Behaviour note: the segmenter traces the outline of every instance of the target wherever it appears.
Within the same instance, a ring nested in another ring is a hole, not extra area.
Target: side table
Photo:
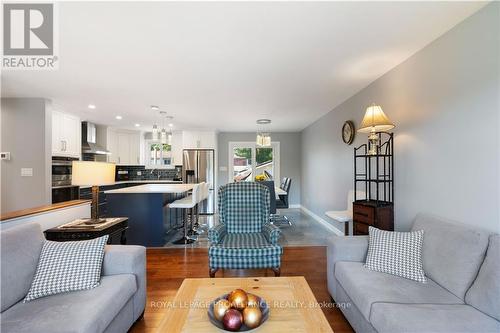
[[[97,224],[85,224],[86,219],[80,219],[49,229],[45,231],[45,236],[47,240],[56,241],[73,241],[94,239],[105,235],[109,235],[108,244],[119,244],[126,245],[126,231],[128,228],[128,218],[124,217],[118,217],[116,218],[106,218],[105,222]]]

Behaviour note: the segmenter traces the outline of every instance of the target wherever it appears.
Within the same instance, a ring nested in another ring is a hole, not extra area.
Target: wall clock
[[[346,121],[343,126],[342,129],[342,138],[344,142],[345,143],[349,145],[354,141],[355,133],[354,123],[351,121]]]

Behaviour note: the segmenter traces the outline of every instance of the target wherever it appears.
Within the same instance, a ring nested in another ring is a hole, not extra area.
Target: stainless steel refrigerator
[[[215,151],[212,149],[185,149],[183,152],[183,179],[184,183],[198,183],[205,182],[209,184],[209,192],[208,199],[199,206],[199,214],[214,214],[215,208],[215,195],[214,191],[215,183]]]

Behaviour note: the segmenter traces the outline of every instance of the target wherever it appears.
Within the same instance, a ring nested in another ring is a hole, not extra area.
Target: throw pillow
[[[85,290],[94,288],[98,286],[100,282],[101,268],[104,256],[104,248],[108,239],[108,235],[102,237],[90,240],[65,242],[45,241],[40,256],[36,272],[30,289],[23,302],[27,302],[38,298],[65,292]]]
[[[395,232],[380,230],[373,227],[369,227],[369,241],[368,252],[365,267],[372,270],[391,274],[420,282],[426,282],[426,278],[423,270],[422,257],[422,249],[424,230],[409,232]]]

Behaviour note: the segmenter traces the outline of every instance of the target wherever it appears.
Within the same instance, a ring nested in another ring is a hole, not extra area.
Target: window
[[[172,156],[171,145],[167,144],[163,144],[156,141],[146,141],[146,148],[145,150],[146,156],[145,160],[146,164],[146,168],[166,168],[171,166]]]
[[[271,147],[260,147],[252,142],[229,142],[229,171],[230,181],[255,181],[256,177],[262,179],[275,180],[279,180],[279,142],[272,142]]]
[[[232,161],[233,171],[232,173],[233,181],[253,181],[254,177],[253,172],[253,159],[252,148],[239,146],[241,147],[235,147],[232,149],[233,153]]]

